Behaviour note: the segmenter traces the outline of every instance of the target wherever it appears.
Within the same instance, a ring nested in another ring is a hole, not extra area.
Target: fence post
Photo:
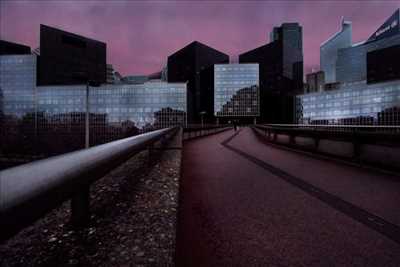
[[[89,217],[90,195],[90,186],[88,185],[83,185],[81,189],[72,197],[71,202],[71,221],[73,225],[73,226],[78,227],[87,225],[89,221]]]
[[[295,135],[293,134],[289,134],[289,144],[291,145],[295,145],[296,144],[295,141]]]
[[[273,142],[276,142],[277,140],[277,132],[275,132],[277,131],[273,132]]]
[[[354,127],[352,133],[353,152],[353,156],[356,161],[360,162],[361,160],[360,156],[361,152],[360,149],[361,143],[360,145],[360,140],[358,140],[357,130]]]

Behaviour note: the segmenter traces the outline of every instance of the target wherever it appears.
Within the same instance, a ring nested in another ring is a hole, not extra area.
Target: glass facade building
[[[400,61],[398,60],[400,52],[400,12],[398,8],[366,41],[347,48],[338,49],[336,65],[336,83],[326,84],[324,92],[319,92],[300,95],[296,97],[295,113],[298,123],[313,124],[346,124],[369,125],[400,125]],[[323,56],[321,53],[321,61]]]
[[[86,107],[86,85],[60,85],[36,86],[36,55],[19,55],[17,56],[0,56],[0,126],[1,131],[0,154],[31,154],[49,155],[63,153],[84,147],[84,127]],[[90,144],[95,145],[134,135],[140,132],[160,128],[186,125],[186,83],[170,83],[159,81],[150,81],[142,84],[104,84],[99,87],[90,87],[89,91],[90,133]]]
[[[214,67],[214,115],[217,117],[257,117],[260,115],[259,104],[259,64],[216,64]]]
[[[6,55],[4,56],[0,56],[0,96],[2,100],[1,102],[0,111],[4,116],[21,118],[24,115],[35,111],[35,99],[36,77],[36,71],[37,57],[34,55]]]
[[[89,109],[92,114],[105,114],[107,123],[116,125],[125,121],[131,121],[136,127],[140,128],[152,126],[156,124],[157,128],[161,128],[185,124],[185,118],[173,117],[177,120],[163,120],[165,117],[157,117],[157,114],[164,109],[170,109],[176,112],[176,116],[186,112],[186,84],[180,83],[174,83],[156,82],[152,81],[147,83],[131,85],[122,84],[116,85],[103,85],[99,87],[90,87],[89,94]],[[86,85],[76,86],[41,86],[37,88],[38,104],[37,111],[49,115],[70,113],[75,112],[85,112],[86,108],[85,103],[86,89]]]
[[[198,123],[203,116],[206,123],[210,123],[214,122],[213,110],[214,90],[214,64],[218,64],[229,63],[229,56],[213,48],[199,42],[194,41],[168,57],[167,70],[168,82],[187,82],[187,96],[188,108],[187,113],[188,119],[188,123]]]
[[[338,53],[338,57],[336,69],[337,77],[337,82],[351,82],[365,80],[367,79],[367,53],[377,50],[386,48],[397,45],[400,45],[400,34],[393,36],[387,38],[372,42],[368,43],[359,44],[349,48],[340,49]]]
[[[400,80],[388,82],[372,84],[368,84],[364,81],[344,84],[341,84],[337,90],[306,94],[298,96],[296,100],[296,115],[298,123],[305,124],[348,124],[371,125],[400,125]]]
[[[364,42],[354,45],[352,47],[340,49],[338,53],[336,68],[337,82],[350,82],[367,80],[367,54],[373,51],[382,49],[397,45],[400,45],[400,17],[399,10],[395,10],[397,11],[383,24],[378,29],[369,39]]]
[[[341,25],[341,30],[328,39],[328,40],[321,44],[320,49],[320,61],[321,71],[323,71],[325,76],[325,83],[332,83],[336,82],[336,66],[338,50],[344,48],[351,47],[352,43],[352,26],[351,22],[345,21],[342,18]]]

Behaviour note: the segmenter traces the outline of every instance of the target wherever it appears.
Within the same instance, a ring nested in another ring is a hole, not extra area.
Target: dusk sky
[[[29,45],[33,49],[39,46],[39,24],[45,24],[107,43],[107,62],[113,64],[115,69],[124,75],[135,74],[147,74],[159,71],[169,55],[195,40],[199,41],[230,55],[233,60],[241,53],[269,42],[269,33],[273,27],[285,22],[299,22],[303,27],[304,64],[306,73],[313,68],[319,68],[319,45],[338,30],[341,16],[353,22],[353,42],[365,40],[400,6],[400,1],[265,1],[241,2],[215,1],[211,2],[180,1],[176,2],[168,1],[97,1],[0,1],[0,39]]]

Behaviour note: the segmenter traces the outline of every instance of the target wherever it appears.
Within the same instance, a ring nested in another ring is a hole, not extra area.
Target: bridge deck
[[[341,164],[308,157],[294,152],[279,149],[265,144],[246,128],[230,140],[232,131],[187,142],[184,148],[183,167],[178,224],[176,261],[178,266],[347,266],[400,266],[400,215],[398,207],[400,200],[400,179]]]

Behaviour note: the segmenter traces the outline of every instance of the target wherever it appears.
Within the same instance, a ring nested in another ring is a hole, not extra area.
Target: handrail
[[[167,135],[175,132],[178,128],[168,128],[150,132],[97,146],[37,161],[0,171],[0,241],[10,237],[68,199],[73,198],[92,183],[131,157]]]
[[[306,125],[307,127],[303,125],[281,124],[259,124],[252,126],[265,131],[268,133],[279,134],[286,134],[292,137],[297,136],[309,136],[317,139],[326,138],[324,139],[347,140],[353,140],[354,142],[375,144],[377,142],[395,144],[400,144],[400,126],[381,126],[376,128],[370,125],[361,125],[362,127],[358,125],[344,125],[347,127],[341,127],[338,125],[330,125],[331,128],[320,126]]]
[[[331,124],[327,125],[321,124],[262,124],[261,126],[281,127],[289,127],[296,128],[300,127],[313,128],[340,128],[374,128],[391,129],[395,129],[399,128],[400,130],[400,125],[396,126],[390,125],[347,125]]]
[[[221,125],[209,124],[207,125],[194,125],[186,126],[183,130],[183,141],[188,140],[194,138],[206,136],[212,134],[218,133],[232,128],[232,125],[226,124]]]

